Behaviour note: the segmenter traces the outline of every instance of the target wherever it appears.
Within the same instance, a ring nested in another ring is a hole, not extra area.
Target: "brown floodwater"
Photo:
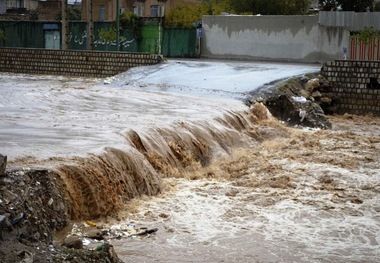
[[[333,130],[290,128],[272,118],[264,106],[259,104],[249,107],[240,100],[252,89],[266,81],[305,73],[317,67],[245,63],[181,62],[140,69],[105,80],[59,78],[44,76],[25,76],[1,74],[0,123],[1,151],[9,156],[9,167],[48,167],[63,182],[70,217],[78,222],[90,220],[121,233],[133,224],[140,227],[158,228],[158,232],[140,237],[110,235],[111,241],[120,258],[126,262],[377,262],[380,257],[380,141],[379,118],[373,117],[342,116],[330,117],[333,124]],[[92,248],[91,241],[86,240],[85,244]]]
[[[120,228],[131,222],[140,226],[159,229],[156,233],[142,238],[130,237],[112,241],[120,258],[127,262],[377,262],[380,257],[380,178],[379,161],[380,134],[379,130],[380,118],[346,116],[332,117],[333,131],[287,128],[273,121],[263,122],[266,132],[262,131],[261,144],[250,148],[236,148],[231,156],[213,161],[210,166],[184,173],[182,178],[165,178],[163,194],[153,197],[147,197],[132,201],[120,215],[120,221],[112,223]]]

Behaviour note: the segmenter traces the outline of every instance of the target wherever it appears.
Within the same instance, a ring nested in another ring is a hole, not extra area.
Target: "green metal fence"
[[[44,41],[45,43],[44,36],[43,23],[38,22],[20,21],[0,21],[0,29],[4,31],[4,40],[0,41],[0,45],[3,45],[5,47],[14,47],[37,48],[45,48]]]
[[[163,43],[163,55],[166,57],[183,57],[190,58],[197,57],[197,33],[196,29],[171,28],[169,28],[164,30]]]
[[[68,41],[69,43],[68,48],[74,50],[87,50],[87,38],[88,38],[86,22],[70,22],[69,25],[69,32]],[[103,51],[117,51],[116,40],[108,40],[100,37],[99,33],[101,29],[108,30],[115,26],[111,22],[95,22],[94,25],[94,50]],[[138,40],[133,37],[131,33],[127,30],[121,30],[120,37],[119,47],[119,51],[130,52],[138,52]]]
[[[197,56],[197,38],[196,29],[170,28],[163,28],[159,19],[147,19],[142,22],[141,33],[137,40],[127,28],[120,31],[120,42],[119,50],[126,52],[139,52],[146,53],[161,54],[166,57],[186,57],[191,58]],[[61,22],[19,21],[0,21],[0,28],[3,32],[3,37],[0,41],[0,47],[42,48],[46,48],[61,49]],[[86,22],[75,21],[69,23],[68,36],[68,49],[75,50],[86,50],[88,38]],[[100,37],[99,33],[101,29],[107,30],[115,26],[113,22],[94,22],[94,50],[103,51],[117,51],[116,40],[107,40]]]

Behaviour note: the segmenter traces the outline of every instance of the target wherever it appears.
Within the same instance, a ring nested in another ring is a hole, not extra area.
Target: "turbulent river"
[[[92,79],[0,74],[0,153],[8,155],[10,167],[50,167],[64,182],[71,204],[70,216],[74,219],[91,219],[110,228],[122,229],[134,225],[158,229],[157,233],[141,237],[125,237],[110,240],[119,257],[126,262],[377,262],[380,257],[380,135],[379,118],[350,116],[330,117],[333,130],[318,130],[289,128],[271,117],[264,106],[247,107],[244,102],[248,93],[261,87],[266,83],[320,70],[317,66],[303,65],[237,62],[199,61],[170,61],[160,65],[135,69],[108,79]]]

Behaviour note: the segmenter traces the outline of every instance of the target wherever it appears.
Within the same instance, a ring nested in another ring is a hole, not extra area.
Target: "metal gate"
[[[45,48],[48,49],[60,49],[60,31],[48,30],[47,29],[44,33],[45,37]]]
[[[380,37],[374,37],[370,39],[367,41],[362,41],[359,37],[355,36],[351,36],[350,41],[350,59],[354,60],[375,61],[379,61],[380,59]]]

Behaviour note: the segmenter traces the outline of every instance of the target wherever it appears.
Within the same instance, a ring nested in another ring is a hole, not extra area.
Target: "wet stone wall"
[[[125,71],[132,67],[157,64],[162,60],[160,56],[156,54],[138,53],[112,52],[86,51],[60,50],[32,49],[8,48],[0,48],[0,72],[24,73],[29,74],[67,75],[68,76],[99,77],[105,77],[112,76]]]
[[[337,106],[337,113],[342,114],[347,113],[361,115],[374,114],[372,115],[380,116],[380,85],[379,81],[380,77],[380,61],[364,61],[342,60],[336,60],[325,64],[322,68],[321,73],[330,83],[330,91],[333,98],[334,96]]]

